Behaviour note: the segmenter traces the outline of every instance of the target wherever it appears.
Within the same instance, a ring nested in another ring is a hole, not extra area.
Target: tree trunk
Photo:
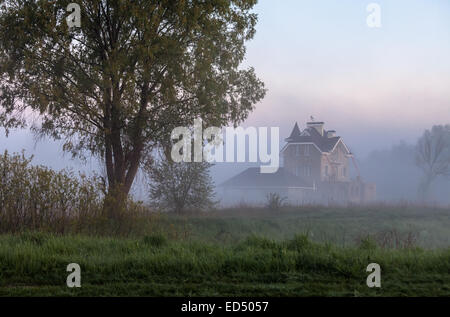
[[[116,218],[126,210],[126,202],[138,170],[142,154],[142,144],[136,144],[133,149],[125,155],[121,150],[114,151],[115,148],[121,147],[120,140],[118,134],[111,134],[106,136],[105,162],[106,166],[108,181],[108,189],[104,205],[105,211],[109,218]],[[116,138],[114,142],[110,139],[113,139]],[[116,142],[116,146],[112,145]]]
[[[120,111],[120,101],[121,95],[118,83],[114,78],[110,78],[111,82],[111,88],[105,90],[104,97],[106,101],[105,106],[104,120],[105,140],[105,163],[107,172],[108,184],[108,190],[104,205],[110,218],[116,217],[126,210],[126,202],[133,183],[139,168],[144,147],[142,139],[142,129],[145,123],[145,119],[143,113],[147,103],[148,98],[147,94],[148,86],[148,82],[144,83],[140,102],[141,106],[132,135],[127,137],[131,138],[132,148],[124,150],[122,143],[122,125]]]
[[[419,197],[422,203],[426,203],[429,202],[430,194],[430,188],[433,181],[433,179],[432,175],[426,174],[420,183],[419,188]]]

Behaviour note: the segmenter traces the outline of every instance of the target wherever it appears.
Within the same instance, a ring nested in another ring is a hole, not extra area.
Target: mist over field
[[[377,185],[377,201],[395,203],[404,201],[417,202],[421,173],[414,161],[414,152],[415,144],[407,143],[403,141],[380,149],[374,149],[364,156],[357,158],[362,177],[366,180],[373,182]],[[86,163],[71,159],[69,155],[62,152],[59,144],[48,140],[36,140],[31,132],[16,131],[8,138],[2,137],[2,142],[0,146],[0,151],[7,149],[11,152],[19,152],[24,148],[26,154],[35,156],[33,163],[42,164],[58,169],[69,167],[78,170],[89,172],[93,170],[101,171],[97,159],[90,159]],[[250,167],[257,167],[261,165],[254,163],[216,163],[210,170],[215,184],[219,185],[232,176],[236,175]],[[432,193],[431,202],[444,205],[450,204],[450,179],[441,176],[432,186]],[[144,175],[140,174],[134,186],[133,193],[137,199],[148,201],[148,187]],[[217,198],[221,199],[219,191]],[[359,152],[356,147],[355,152]]]
[[[336,130],[354,154],[364,180],[377,184],[377,201],[417,201],[417,190],[420,180],[420,172],[414,163],[413,148],[423,132],[433,126],[450,123],[450,63],[448,57],[450,53],[450,10],[447,1],[380,1],[383,24],[381,28],[369,28],[366,24],[365,3],[352,4],[329,1],[285,1],[282,6],[269,0],[258,1],[254,9],[258,16],[257,33],[248,44],[244,66],[254,66],[268,89],[267,96],[256,106],[241,126],[268,127],[280,127],[280,149],[297,121],[302,129],[311,116],[325,123],[325,128]],[[103,170],[97,159],[88,159],[86,163],[70,159],[70,154],[64,154],[60,144],[45,138],[37,141],[31,132],[24,130],[13,131],[7,139],[0,127],[0,151],[7,149],[11,152],[25,149],[27,154],[35,156],[34,162],[59,169],[69,166],[82,171]],[[217,186],[248,167],[260,165],[248,163],[218,163],[210,170]],[[448,205],[450,198],[450,180],[440,177],[433,185],[433,201]],[[139,176],[132,190],[138,199],[148,200],[144,179]]]
[[[94,0],[77,3],[9,0],[0,4],[0,296],[121,296],[190,297],[446,296],[450,294],[450,4],[449,0],[381,0],[374,2],[343,0],[126,1]],[[228,126],[250,132],[236,135],[233,146],[219,142],[211,153],[227,154],[218,162],[206,161],[202,146],[213,141]],[[262,170],[279,159],[279,166],[268,174]],[[234,150],[232,162],[228,162],[228,151]],[[375,282],[368,281],[372,266]],[[279,141],[269,138],[278,131]],[[238,163],[239,151],[246,157]]]

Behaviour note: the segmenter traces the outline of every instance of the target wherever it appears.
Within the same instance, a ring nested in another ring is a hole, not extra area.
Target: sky
[[[326,127],[336,130],[357,155],[364,156],[374,149],[388,147],[401,141],[414,142],[423,131],[435,124],[450,123],[450,1],[441,0],[403,0],[377,1],[381,9],[381,28],[368,28],[366,21],[368,14],[365,7],[372,1],[338,0],[313,0],[309,1],[287,0],[279,1],[261,0],[255,9],[259,16],[256,37],[249,43],[246,63],[254,67],[268,88],[268,94],[245,123],[251,125],[279,125],[282,136],[287,136],[296,120],[302,128],[311,115],[317,120],[325,121]]]
[[[303,129],[310,116],[325,123],[325,128],[334,129],[359,158],[365,158],[372,150],[388,148],[402,141],[414,143],[424,130],[435,124],[450,124],[450,0],[390,0],[380,1],[342,0],[260,0],[254,11],[259,15],[255,38],[247,44],[247,55],[242,67],[254,66],[258,76],[263,80],[268,91],[265,99],[257,105],[243,126],[280,126],[280,138],[287,138],[296,120]],[[35,162],[58,168],[69,166],[82,169],[92,167],[96,162],[85,164],[70,160],[68,156],[64,157],[59,144],[44,140],[37,143],[28,131],[15,131],[7,140],[0,130],[0,150],[20,151],[23,147],[30,154],[35,154]],[[380,5],[381,28],[369,28],[366,21],[369,14],[366,10],[367,5],[373,2]],[[245,165],[224,165],[216,167],[214,174],[219,182],[243,169]]]

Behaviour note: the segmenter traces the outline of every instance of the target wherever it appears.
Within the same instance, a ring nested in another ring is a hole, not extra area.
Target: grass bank
[[[199,296],[448,296],[450,292],[450,249],[426,250],[418,248],[389,249],[381,248],[369,237],[356,247],[341,247],[328,243],[323,244],[311,242],[305,235],[298,235],[290,239],[277,241],[252,235],[234,244],[223,244],[212,242],[170,240],[158,234],[146,235],[139,238],[121,238],[93,237],[74,235],[59,236],[41,233],[24,233],[16,235],[0,235],[0,296],[35,296]],[[366,266],[372,262],[380,264],[382,271],[382,289],[371,289],[366,286]],[[70,289],[66,285],[66,266],[70,263],[78,263],[81,267],[81,288]]]
[[[15,228],[14,232],[0,234],[0,296],[188,296],[446,296],[450,295],[450,209],[413,206],[380,206],[358,207],[323,207],[319,206],[287,207],[272,211],[262,208],[242,207],[199,214],[179,215],[152,213],[128,215],[118,229],[104,221],[81,226],[79,222],[67,222],[62,233],[51,226],[40,226],[39,230],[30,232],[22,228]],[[382,289],[371,289],[366,286],[367,265],[373,262],[381,264]],[[81,288],[71,289],[66,286],[66,268],[69,263],[78,263],[81,267]]]

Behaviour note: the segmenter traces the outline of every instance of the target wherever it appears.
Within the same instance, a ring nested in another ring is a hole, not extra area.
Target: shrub
[[[38,230],[42,229],[60,232],[64,232],[69,224],[83,226],[90,217],[97,216],[101,211],[103,196],[102,185],[97,176],[89,177],[81,174],[77,178],[70,170],[55,171],[43,166],[31,166],[32,157],[27,159],[23,153],[10,155],[5,150],[4,154],[0,154],[0,232],[15,232],[27,230]]]
[[[214,208],[218,202],[214,200],[214,186],[209,171],[211,164],[204,162],[174,162],[169,158],[162,156],[160,161],[147,164],[145,168],[150,180],[150,197],[153,202],[154,206],[161,210],[172,211],[179,213],[185,213],[191,211],[207,211]]]
[[[266,195],[266,207],[271,210],[276,211],[283,207],[287,198],[286,197],[282,197],[277,193],[270,193]]]

